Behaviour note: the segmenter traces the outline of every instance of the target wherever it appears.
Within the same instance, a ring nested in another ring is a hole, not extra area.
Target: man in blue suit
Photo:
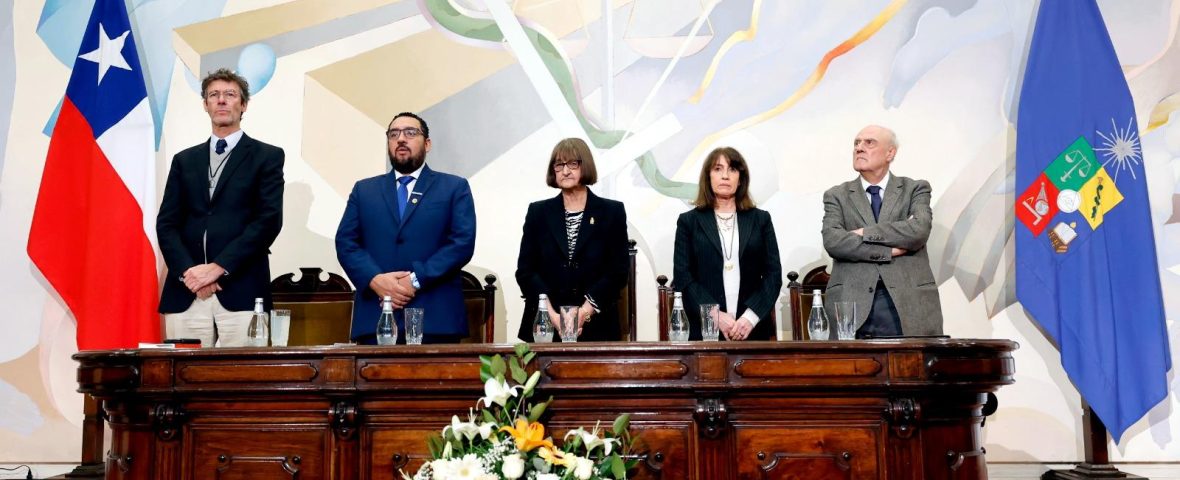
[[[394,117],[387,130],[388,158],[394,170],[386,174],[361,180],[354,185],[336,235],[336,245],[338,260],[356,288],[351,335],[358,344],[375,344],[375,326],[380,314],[382,296],[392,296],[399,332],[404,332],[403,313],[405,307],[424,308],[424,343],[454,343],[467,335],[467,323],[459,273],[473,256],[476,221],[471,189],[466,179],[432,170],[424,164],[431,147],[428,124],[415,113],[403,112]],[[399,343],[404,343],[404,334],[399,334]]]

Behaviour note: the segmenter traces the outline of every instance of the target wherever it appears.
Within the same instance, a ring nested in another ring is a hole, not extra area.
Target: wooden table
[[[592,343],[539,345],[530,369],[543,371],[538,398],[556,397],[546,422],[556,439],[565,429],[609,422],[619,413],[632,412],[632,429],[642,440],[642,460],[634,479],[983,479],[987,474],[981,436],[985,405],[992,391],[1013,382],[1015,342],[999,340],[910,340],[795,342]],[[187,350],[123,350],[77,353],[79,390],[100,400],[113,433],[105,467],[109,479],[391,479],[400,468],[413,473],[426,457],[425,436],[449,424],[452,414],[463,416],[481,395],[478,354],[511,352],[508,345],[449,345],[445,346],[242,348]]]

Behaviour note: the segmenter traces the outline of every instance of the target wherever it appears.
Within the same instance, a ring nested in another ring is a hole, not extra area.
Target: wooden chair
[[[674,300],[674,292],[671,287],[667,285],[669,279],[663,274],[657,276],[656,280],[658,284],[657,291],[657,320],[659,323],[659,337],[660,341],[666,341],[669,339],[668,332],[668,321],[670,317]],[[773,326],[773,332],[778,332],[777,317],[776,309],[772,308],[769,319],[760,320],[772,322]],[[724,335],[720,338],[724,339]]]
[[[354,291],[346,279],[340,275],[328,272],[326,280],[320,280],[323,269],[315,267],[302,267],[300,280],[296,281],[294,273],[288,273],[275,278],[271,283],[274,309],[287,309],[291,311],[291,315],[288,345],[293,346],[316,345],[327,345],[350,341],[350,336]]]
[[[629,246],[628,250],[629,262],[628,279],[625,287],[620,293],[617,308],[619,319],[620,332],[619,339],[623,341],[637,341],[637,328],[636,321],[637,317],[636,306],[636,270],[637,242],[633,239],[628,239]]]
[[[495,293],[497,288],[494,284],[498,278],[492,274],[485,275],[483,284],[472,274],[466,271],[461,271],[461,279],[464,303],[466,308],[467,314],[469,336],[460,340],[460,343],[495,343]]]
[[[806,327],[806,322],[810,313],[814,290],[818,290],[822,293],[826,291],[826,287],[830,277],[825,264],[811,269],[803,278],[803,282],[798,282],[799,274],[795,271],[790,271],[787,275],[788,281],[788,293],[790,300],[790,312],[793,340],[805,340],[809,339]]]
[[[669,279],[663,274],[656,276],[658,297],[657,304],[657,318],[660,341],[668,341],[669,337],[668,332],[668,321],[670,317],[674,300],[674,293],[670,286],[667,285]]]

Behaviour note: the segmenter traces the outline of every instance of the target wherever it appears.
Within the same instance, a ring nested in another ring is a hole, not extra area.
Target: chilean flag
[[[155,216],[155,178],[154,129],[142,71],[124,0],[97,0],[86,29],[50,142],[30,232],[28,247],[29,257],[67,305],[77,321],[77,342],[79,350],[133,348],[140,342],[159,342],[160,324],[157,308],[159,291],[151,221]]]

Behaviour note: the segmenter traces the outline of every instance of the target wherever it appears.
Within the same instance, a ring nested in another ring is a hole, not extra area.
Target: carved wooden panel
[[[751,379],[774,378],[823,377],[873,377],[882,371],[882,364],[871,358],[807,358],[768,359],[750,358],[739,361],[735,366],[736,373],[744,378]]]
[[[436,422],[429,425],[433,428],[422,428],[422,425],[384,425],[366,430],[362,442],[362,451],[369,451],[368,455],[362,459],[361,471],[367,472],[367,478],[371,480],[401,480],[401,471],[411,476],[426,462],[431,460],[425,440],[431,433],[439,433],[445,424]]]
[[[605,380],[625,381],[632,380],[678,380],[686,376],[689,370],[683,361],[662,359],[607,359],[599,360],[577,359],[558,359],[547,363],[542,369],[550,379],[558,381]]]
[[[478,382],[480,364],[477,357],[471,360],[459,361],[420,361],[408,360],[402,361],[386,360],[366,361],[360,362],[359,377],[370,382],[437,382],[441,381],[464,382]]]
[[[191,384],[214,383],[250,383],[255,382],[272,383],[295,382],[309,382],[318,375],[318,369],[309,362],[302,363],[267,363],[245,364],[213,364],[209,365],[199,364],[186,365],[180,368],[178,377],[185,382]]]
[[[883,430],[864,427],[833,426],[823,427],[785,427],[739,426],[734,427],[737,446],[738,479],[854,479],[858,480],[882,478],[878,457],[881,445]]]
[[[192,448],[190,479],[196,480],[223,480],[286,479],[315,480],[328,478],[325,454],[329,433],[325,427],[299,428],[271,428],[254,425],[229,425],[221,426],[203,425],[191,427],[189,444]]]
[[[638,480],[695,480],[700,478],[697,473],[698,456],[695,451],[692,424],[670,425],[657,426],[640,423],[632,423],[632,434],[635,441],[633,458],[640,460],[633,476],[627,477]]]

